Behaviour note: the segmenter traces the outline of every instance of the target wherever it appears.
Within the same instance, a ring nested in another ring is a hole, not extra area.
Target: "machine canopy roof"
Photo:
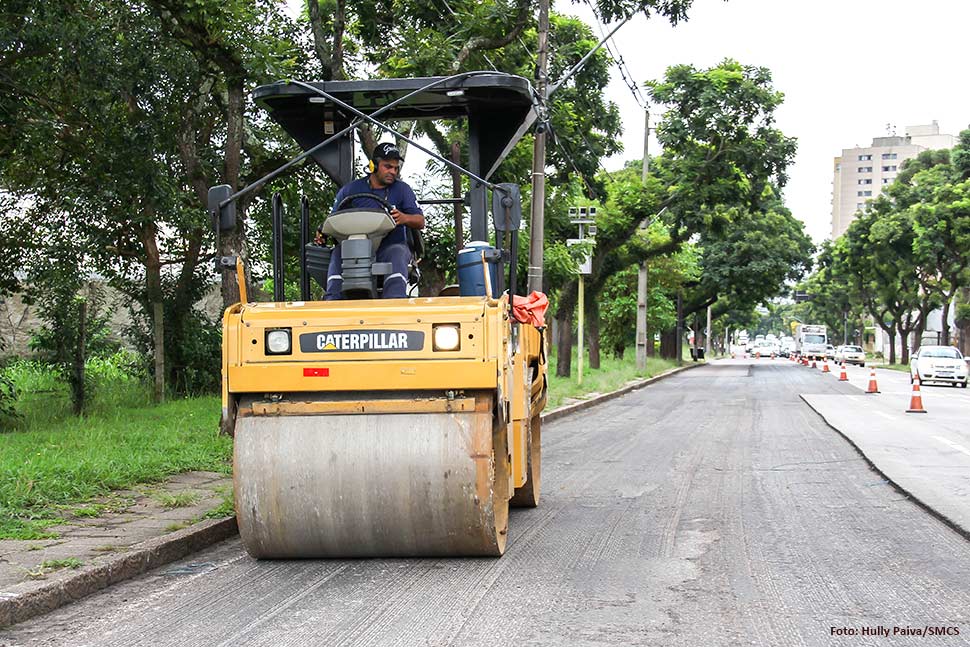
[[[437,81],[442,81],[375,117],[380,122],[421,119],[437,120],[467,118],[469,131],[469,170],[487,179],[536,119],[531,85],[525,78],[496,72],[476,74],[451,78],[441,77],[317,82],[308,84],[369,115],[398,99]],[[287,133],[295,139],[304,150],[308,150],[349,125],[358,116],[309,89],[293,83],[281,82],[256,88],[253,97]],[[340,185],[354,177],[352,139],[347,135],[313,154],[314,160]]]

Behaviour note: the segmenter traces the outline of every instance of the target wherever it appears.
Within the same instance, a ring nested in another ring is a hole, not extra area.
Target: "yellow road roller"
[[[226,309],[223,319],[222,400],[224,430],[234,436],[234,495],[240,535],[246,550],[255,558],[338,558],[392,556],[499,556],[505,552],[510,506],[537,506],[540,492],[540,417],[547,389],[542,317],[514,293],[517,237],[522,215],[518,186],[488,181],[512,146],[529,129],[536,116],[531,85],[521,77],[492,72],[428,78],[305,83],[288,81],[256,88],[255,99],[329,176],[341,186],[353,178],[354,130],[364,121],[410,141],[389,125],[404,119],[461,119],[468,129],[468,194],[451,199],[468,205],[473,245],[468,247],[458,285],[437,295],[379,298],[385,268],[364,253],[357,268],[374,289],[357,292],[360,297],[329,301],[310,300],[310,277],[325,285],[328,249],[308,237],[314,219],[302,201],[300,301],[286,301],[283,295],[282,203],[273,198],[274,299],[270,302],[251,302],[245,292],[241,259],[221,256],[216,264],[240,278],[241,302]],[[336,240],[372,241],[375,249],[390,217],[378,210],[351,209],[321,216],[323,231]],[[208,202],[218,235],[235,227],[235,201],[265,183],[265,179],[234,194],[227,185],[211,188]]]

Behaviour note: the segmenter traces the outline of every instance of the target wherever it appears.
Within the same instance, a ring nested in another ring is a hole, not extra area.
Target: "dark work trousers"
[[[376,262],[389,262],[393,265],[391,273],[384,278],[382,298],[406,298],[408,266],[412,255],[406,244],[402,243],[386,244],[382,243],[376,253]],[[337,300],[342,299],[341,250],[339,243],[333,250],[328,271],[327,286],[325,300]]]

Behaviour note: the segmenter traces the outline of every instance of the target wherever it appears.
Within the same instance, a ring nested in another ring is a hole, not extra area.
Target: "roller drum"
[[[492,413],[479,411],[463,413],[427,413],[339,415],[243,416],[236,420],[234,462],[235,502],[241,538],[248,552],[256,558],[313,558],[403,556],[496,556],[504,553],[508,519],[508,467],[504,433],[493,436]]]

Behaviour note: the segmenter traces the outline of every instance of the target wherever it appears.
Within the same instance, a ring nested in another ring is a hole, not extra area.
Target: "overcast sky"
[[[894,125],[897,134],[904,134],[906,126],[938,121],[942,132],[955,135],[970,126],[970,86],[968,82],[970,3],[963,0],[924,0],[918,2],[895,0],[729,0],[695,0],[688,21],[672,28],[665,20],[636,17],[614,36],[616,46],[638,84],[661,77],[668,66],[685,62],[708,68],[728,56],[745,64],[769,67],[776,88],[787,95],[778,113],[778,126],[786,135],[798,138],[798,152],[785,193],[787,206],[806,224],[808,233],[818,242],[830,235],[831,223],[832,162],[843,148],[870,145],[872,137],[886,135],[888,123]],[[626,153],[607,162],[608,169],[622,165],[622,160],[642,155],[643,112],[615,70],[609,97],[621,107]],[[591,24],[593,19],[585,4],[577,5],[559,2],[557,10],[578,15]]]

